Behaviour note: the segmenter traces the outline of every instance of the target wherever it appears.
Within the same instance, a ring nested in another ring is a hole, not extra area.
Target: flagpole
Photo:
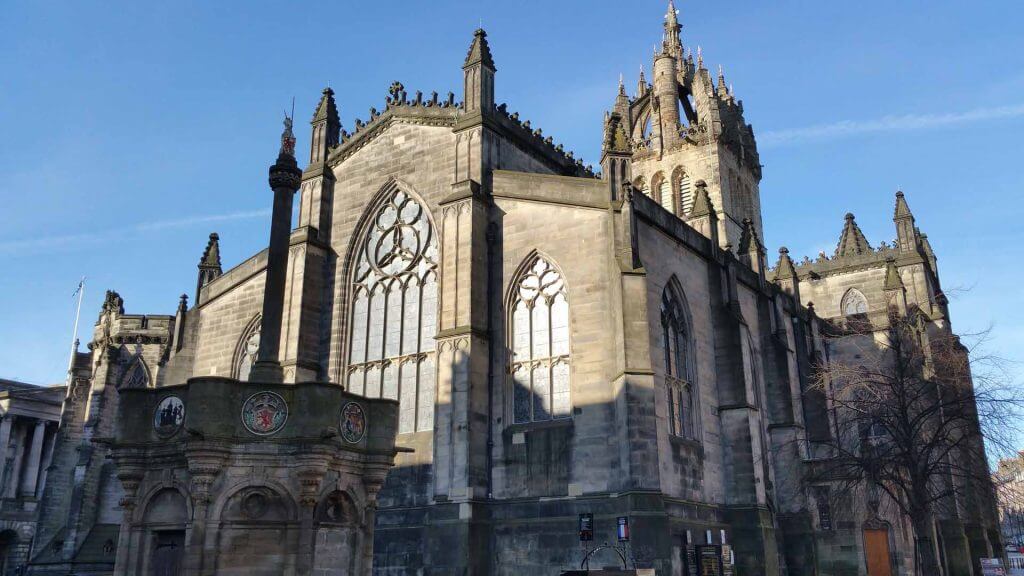
[[[76,290],[76,294],[78,295],[71,348],[66,382],[68,387],[69,393],[72,382],[72,377],[75,358],[79,345],[78,332],[80,313],[82,301],[84,294],[85,277],[83,276]]]

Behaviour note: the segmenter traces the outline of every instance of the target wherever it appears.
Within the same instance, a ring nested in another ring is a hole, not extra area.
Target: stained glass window
[[[400,190],[395,190],[379,207],[363,235],[354,266],[352,298],[350,350],[347,377],[347,389],[355,394],[399,400],[399,433],[432,430],[435,389],[434,337],[436,333],[438,249],[426,209],[416,200]]]
[[[512,355],[511,370],[513,422],[520,423],[565,418],[571,415],[570,386],[569,308],[564,282],[559,272],[550,263],[538,257],[515,284],[511,320],[509,349]]]
[[[691,370],[689,331],[686,321],[685,309],[681,298],[676,293],[676,289],[670,286],[663,293],[661,309],[661,319],[664,348],[664,367],[669,413],[670,433],[676,436],[691,438],[695,436],[693,393]]]

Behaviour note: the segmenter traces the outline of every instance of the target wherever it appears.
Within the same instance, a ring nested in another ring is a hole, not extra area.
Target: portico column
[[[25,474],[20,493],[22,497],[34,498],[36,493],[37,483],[39,475],[43,444],[45,433],[46,422],[41,420],[36,422],[32,438],[32,442],[29,453],[25,469]]]
[[[11,466],[11,471],[7,478],[7,484],[4,488],[5,497],[10,498],[17,498],[18,490],[23,472],[24,456],[24,444],[27,433],[27,429],[25,425],[19,425],[14,431],[14,438],[12,443],[15,449],[12,459]]]
[[[7,413],[0,422],[0,480],[1,482],[7,470],[7,456],[10,440],[11,427],[15,417]]]

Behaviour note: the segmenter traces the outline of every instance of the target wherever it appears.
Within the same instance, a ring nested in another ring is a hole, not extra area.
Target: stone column
[[[11,428],[15,417],[7,413],[0,422],[0,482],[4,477],[4,475],[7,471],[7,454],[10,441]]]
[[[29,452],[28,461],[26,465],[24,478],[19,495],[23,497],[34,498],[35,496],[39,474],[45,433],[46,421],[37,421],[34,428],[31,446]]]
[[[52,464],[54,453],[56,447],[57,433],[57,428],[55,425],[53,431],[46,440],[45,445],[36,495],[40,500],[43,496],[49,469]]]
[[[13,446],[15,450],[12,460],[11,467],[11,472],[8,476],[7,480],[8,484],[5,487],[5,496],[9,498],[15,498],[19,487],[23,468],[24,452],[23,443],[28,430],[23,426],[19,426],[14,433]]]
[[[291,119],[286,118],[281,150],[276,163],[269,168],[269,183],[274,193],[274,198],[262,310],[261,333],[258,355],[249,379],[255,382],[283,382],[283,374],[280,359],[281,330],[291,228],[293,196],[300,186],[302,173],[294,157],[294,137],[291,132]]]
[[[320,486],[327,469],[327,460],[308,456],[298,457],[300,467],[298,473],[300,487],[299,532],[296,560],[296,574],[308,574],[312,573],[315,550],[314,516],[318,498]]]
[[[133,566],[139,566],[138,550],[133,550],[133,530],[137,491],[144,475],[138,462],[132,465],[119,461],[118,479],[121,481],[124,492],[119,504],[123,511],[120,535],[115,558],[114,576],[128,576],[134,572]]]

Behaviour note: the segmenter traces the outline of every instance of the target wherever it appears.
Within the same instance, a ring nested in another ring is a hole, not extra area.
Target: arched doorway
[[[185,553],[185,524],[188,518],[187,505],[183,495],[175,489],[168,488],[158,492],[149,502],[144,513],[144,522],[150,532],[150,549],[147,573],[153,576],[178,576],[183,573],[183,565]]]
[[[12,530],[5,530],[0,533],[0,574],[7,574],[9,570],[13,572],[16,560],[13,556],[18,543],[18,536],[16,532]]]

